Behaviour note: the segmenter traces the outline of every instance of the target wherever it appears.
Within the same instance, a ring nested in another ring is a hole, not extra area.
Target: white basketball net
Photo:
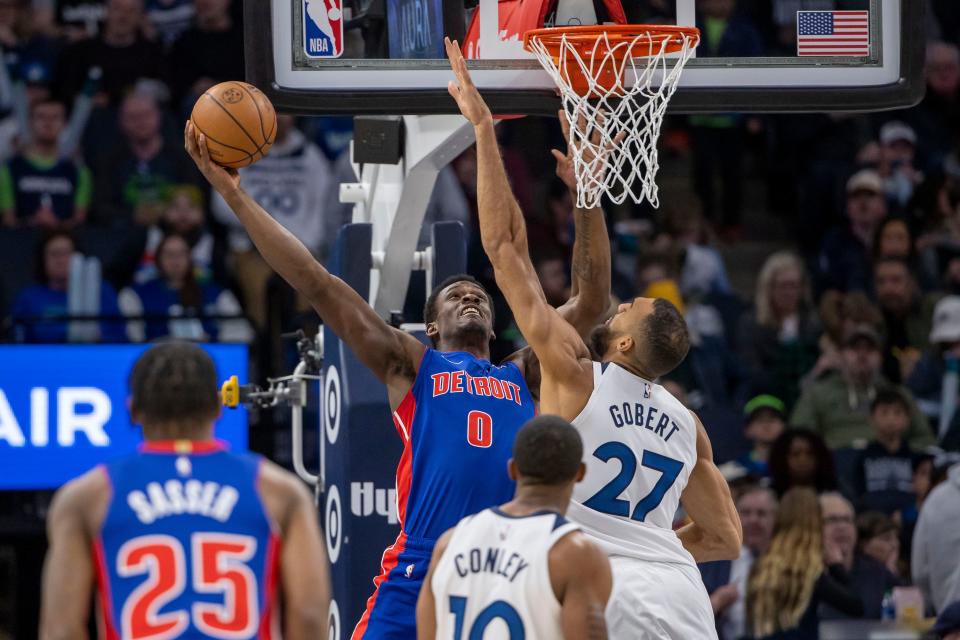
[[[697,44],[697,38],[680,33],[675,38],[682,39],[683,45],[674,57],[666,57],[669,38],[650,41],[648,33],[640,32],[621,41],[611,41],[605,32],[599,34],[586,60],[566,36],[562,35],[557,61],[539,37],[530,40],[531,50],[560,89],[563,107],[570,125],[570,146],[578,188],[576,207],[593,208],[599,206],[602,196],[606,193],[615,204],[621,203],[629,196],[635,202],[649,201],[654,207],[658,207],[658,191],[655,179],[658,169],[657,141],[668,103],[677,87],[681,72]],[[581,96],[570,86],[567,64],[578,64],[591,89]],[[599,71],[615,69],[615,80],[612,87],[606,88],[595,79]]]

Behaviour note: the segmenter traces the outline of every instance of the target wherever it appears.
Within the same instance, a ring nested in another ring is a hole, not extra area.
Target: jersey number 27
[[[219,639],[252,637],[259,625],[258,588],[255,574],[247,564],[256,552],[256,539],[250,536],[220,533],[194,533],[191,537],[191,566],[188,571],[183,545],[177,538],[167,535],[145,535],[130,540],[122,545],[117,555],[116,573],[123,578],[147,575],[125,600],[121,612],[122,637],[131,640],[162,640],[179,637],[193,620],[194,627],[208,637]],[[189,611],[184,609],[160,612],[162,608],[180,596],[186,588],[189,578],[194,594],[222,594],[223,604],[212,602],[194,602]]]
[[[633,480],[637,469],[637,458],[633,451],[622,442],[612,441],[601,445],[593,452],[593,456],[605,462],[616,458],[621,464],[621,470],[614,478],[592,497],[582,504],[599,512],[630,518],[637,521],[644,521],[647,515],[659,506],[667,492],[674,483],[683,467],[683,462],[645,449],[640,462],[642,466],[658,471],[662,474],[649,493],[638,502],[631,512],[629,501],[619,497]]]

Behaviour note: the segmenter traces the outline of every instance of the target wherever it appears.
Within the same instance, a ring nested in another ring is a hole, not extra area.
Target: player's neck
[[[441,341],[438,345],[438,350],[442,352],[464,352],[469,353],[478,359],[489,360],[490,358],[489,341],[481,342],[467,339],[465,340],[459,340]]]
[[[143,425],[144,439],[151,442],[160,441],[185,440],[213,440],[213,424],[198,425],[194,423],[185,424],[183,423],[167,423],[165,424]]]
[[[553,511],[565,515],[570,499],[570,492],[555,486],[533,485],[518,485],[514,498],[509,502],[501,505],[500,510],[510,515],[522,516],[542,511]]]
[[[655,377],[646,372],[635,364],[631,359],[613,348],[612,353],[608,353],[603,359],[604,362],[609,362],[614,363],[622,367],[631,373],[645,380],[653,381]]]

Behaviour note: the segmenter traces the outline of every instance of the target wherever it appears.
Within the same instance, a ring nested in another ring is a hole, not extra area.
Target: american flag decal
[[[869,11],[797,11],[797,56],[869,56]]]

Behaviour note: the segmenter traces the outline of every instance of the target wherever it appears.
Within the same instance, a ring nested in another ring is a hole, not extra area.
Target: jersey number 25
[[[195,628],[207,636],[219,639],[252,637],[259,624],[257,603],[258,591],[256,576],[247,564],[256,552],[256,539],[250,536],[220,533],[198,533],[191,535],[192,566],[188,572],[183,545],[177,538],[167,535],[147,535],[132,539],[123,544],[118,552],[116,570],[120,577],[132,577],[146,574],[146,578],[127,597],[121,611],[122,638],[132,640],[163,640],[179,637],[187,628],[192,618]],[[223,594],[223,604],[212,602],[194,602],[189,611],[182,609],[159,613],[162,608],[180,596],[186,588],[188,576],[192,577],[192,587],[195,594]]]

